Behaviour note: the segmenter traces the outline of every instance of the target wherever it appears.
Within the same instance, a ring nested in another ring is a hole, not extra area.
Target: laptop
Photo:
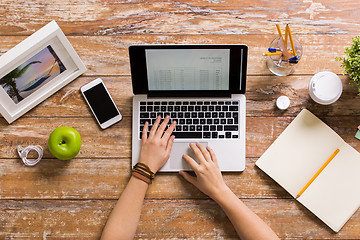
[[[178,123],[173,133],[175,137],[170,157],[159,172],[173,172],[181,170],[193,170],[181,156],[185,153],[197,160],[189,146],[191,142],[198,142],[213,149],[217,157],[221,171],[243,171],[245,167],[245,116],[246,112],[245,105],[246,101],[245,94],[248,47],[244,45],[135,45],[129,47],[129,52],[133,92],[132,153],[132,167],[137,163],[141,147],[141,133],[146,120],[152,125],[158,115],[165,116],[170,115],[170,123],[174,120]]]

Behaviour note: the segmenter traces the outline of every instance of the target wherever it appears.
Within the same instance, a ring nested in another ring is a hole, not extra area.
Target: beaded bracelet
[[[137,178],[149,184],[151,184],[153,179],[154,179],[154,175],[155,175],[146,164],[139,162],[133,167],[132,171],[132,175]]]

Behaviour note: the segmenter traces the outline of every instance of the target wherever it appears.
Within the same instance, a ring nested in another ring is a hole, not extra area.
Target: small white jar
[[[276,105],[278,108],[278,109],[282,110],[286,110],[290,105],[290,99],[286,96],[280,96],[276,101]]]
[[[324,72],[320,72],[314,75],[310,81],[309,86],[309,94],[312,99],[316,102],[323,105],[328,105],[333,103],[337,101],[340,97],[342,93],[342,83],[339,77],[335,74],[331,72],[325,71]]]

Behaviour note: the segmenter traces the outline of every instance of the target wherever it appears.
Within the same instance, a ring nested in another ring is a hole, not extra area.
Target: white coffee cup
[[[335,74],[331,72],[325,71],[324,72],[320,72],[314,75],[310,81],[309,86],[309,94],[312,99],[316,102],[320,104],[327,105],[331,104],[338,100],[342,93],[342,83],[339,77]]]

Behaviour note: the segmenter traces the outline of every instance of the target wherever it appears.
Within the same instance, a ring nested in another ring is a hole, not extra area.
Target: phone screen
[[[113,118],[118,115],[119,115],[119,113],[116,107],[113,103],[110,97],[103,84],[99,83],[93,87],[83,92],[83,93],[97,118],[100,123],[101,124]]]

